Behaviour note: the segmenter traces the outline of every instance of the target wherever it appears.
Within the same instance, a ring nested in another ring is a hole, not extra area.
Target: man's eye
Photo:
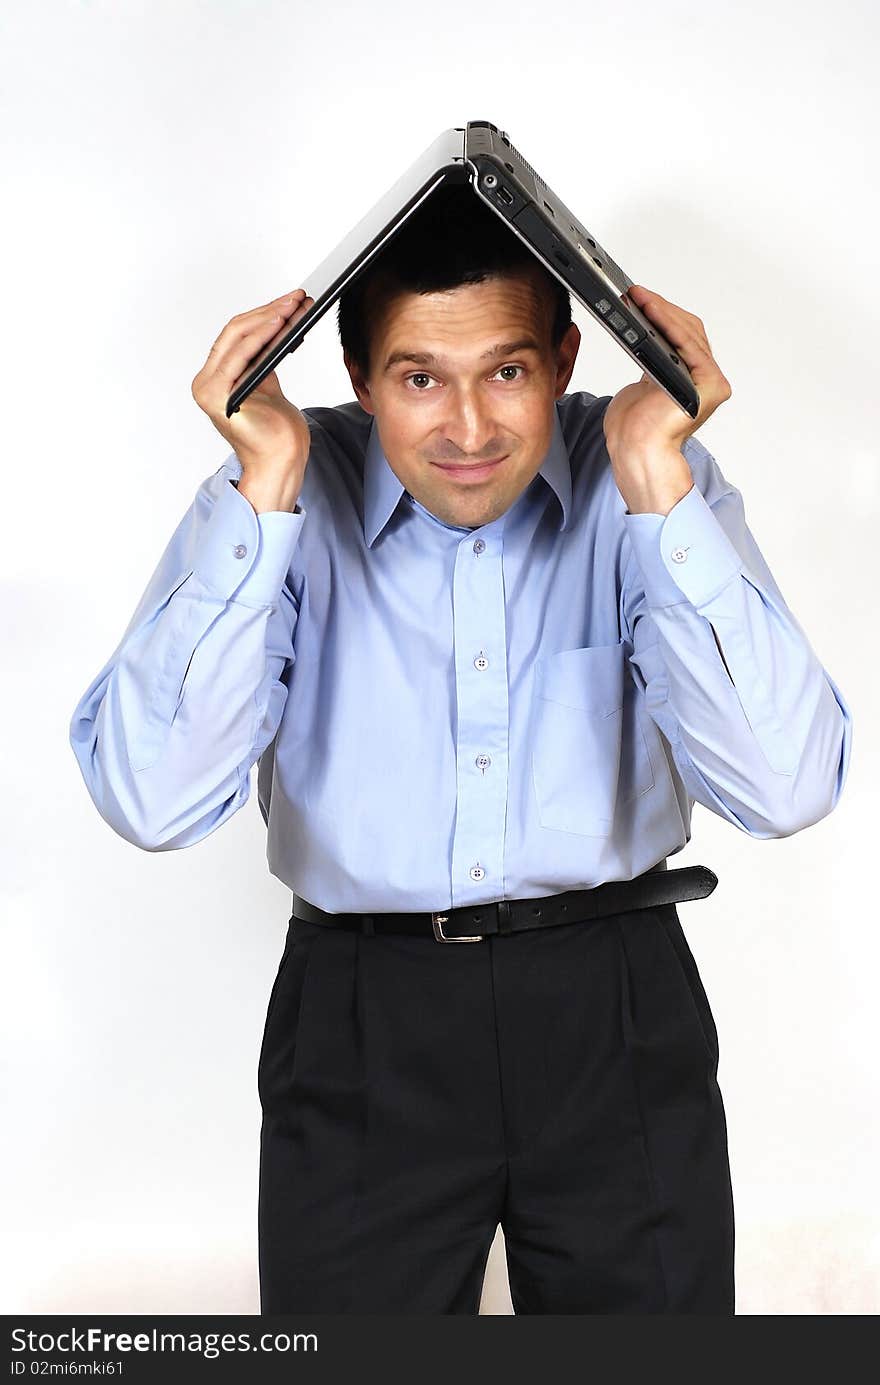
[[[405,382],[420,380],[429,380],[433,378],[424,372],[417,372],[404,377]],[[523,371],[526,369],[519,365],[506,365],[499,368],[496,374],[501,374],[502,371]],[[415,386],[417,392],[431,392]],[[512,379],[508,378],[507,383],[513,383],[515,379],[520,377],[515,377]]]

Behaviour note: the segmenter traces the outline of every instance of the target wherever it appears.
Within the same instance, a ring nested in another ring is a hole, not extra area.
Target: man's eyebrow
[[[396,364],[407,361],[422,365],[444,365],[445,358],[429,353],[401,350],[393,353],[388,357],[383,367],[383,373],[387,373]],[[482,354],[479,359],[484,360],[527,350],[540,352],[540,346],[532,337],[526,337],[514,341],[498,344]]]

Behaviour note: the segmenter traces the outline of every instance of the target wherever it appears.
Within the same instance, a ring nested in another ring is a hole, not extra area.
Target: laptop
[[[451,182],[470,185],[474,192],[502,220],[634,360],[692,419],[699,414],[699,395],[688,370],[674,348],[626,295],[632,281],[511,143],[506,133],[487,121],[469,121],[466,126],[447,129],[419,157],[313,272],[300,281],[315,303],[292,327],[286,324],[249,364],[226,402],[226,417],[237,411],[253,389],[290,353],[297,349],[309,331],[440,185]]]

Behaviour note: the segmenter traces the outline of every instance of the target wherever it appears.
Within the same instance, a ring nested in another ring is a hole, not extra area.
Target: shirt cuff
[[[307,512],[300,508],[298,512],[270,511],[257,514],[250,502],[227,476],[222,484],[216,501],[200,536],[198,550],[192,565],[194,573],[207,588],[224,599],[233,599],[249,606],[271,606],[277,601],[288,572]]]
[[[662,608],[688,601],[696,608],[707,604],[719,594],[744,567],[738,552],[696,484],[676,503],[666,516],[651,513],[623,514],[623,520],[643,578],[646,599],[649,607]]]

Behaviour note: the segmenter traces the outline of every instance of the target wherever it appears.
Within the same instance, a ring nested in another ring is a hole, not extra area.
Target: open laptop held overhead
[[[475,194],[496,213],[638,364],[692,419],[699,414],[699,395],[690,374],[674,348],[629,298],[626,290],[637,281],[629,278],[508,140],[507,134],[487,121],[469,121],[465,127],[446,129],[402,175],[321,264],[302,281],[314,305],[292,325],[287,323],[250,364],[226,402],[226,417],[230,417],[280,361],[299,346],[308,332],[405,223],[409,216],[444,183],[470,184]]]

